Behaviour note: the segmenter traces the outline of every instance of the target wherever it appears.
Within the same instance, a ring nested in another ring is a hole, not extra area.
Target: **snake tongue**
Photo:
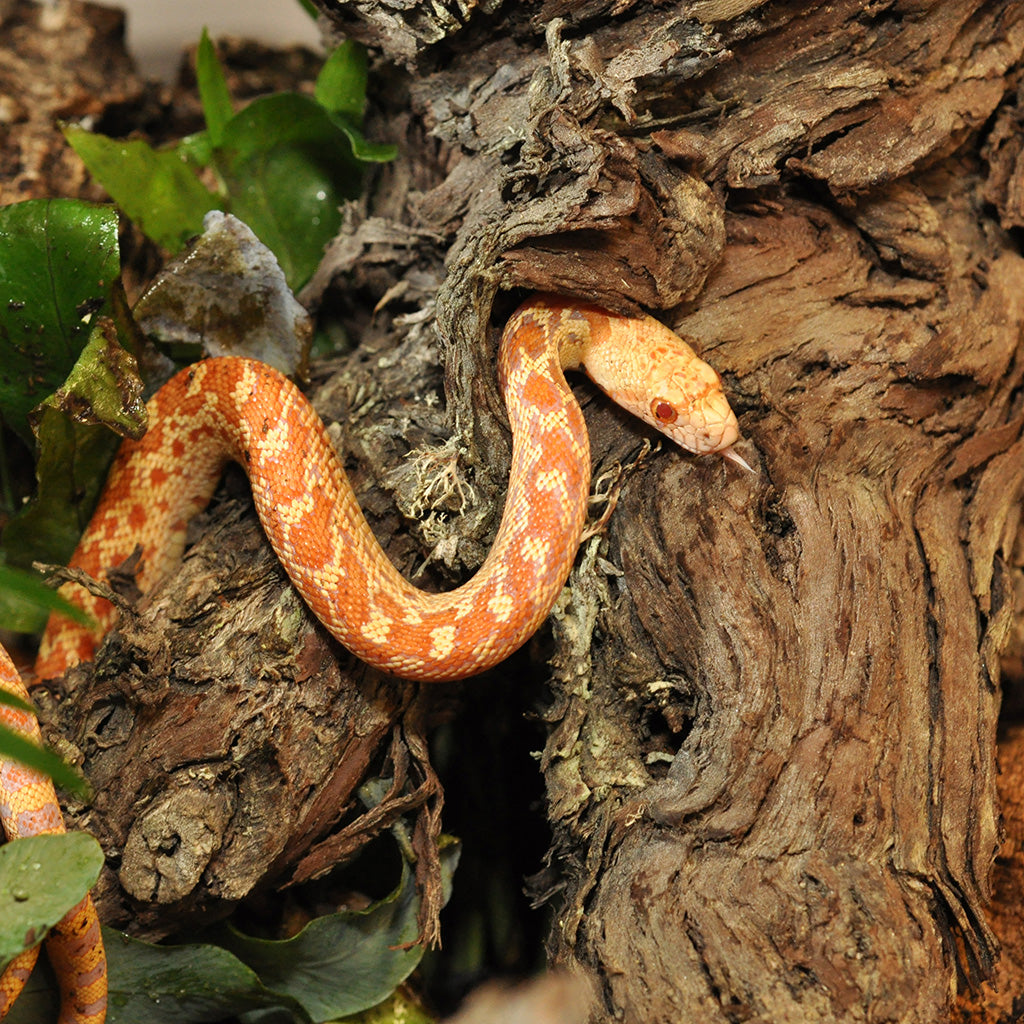
[[[752,468],[739,454],[735,452],[732,446],[729,446],[716,453],[726,459],[737,464],[744,469],[751,473],[755,472]]]

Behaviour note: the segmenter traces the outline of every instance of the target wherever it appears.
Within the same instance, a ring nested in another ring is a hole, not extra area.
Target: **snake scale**
[[[582,367],[614,400],[693,453],[718,452],[745,466],[730,447],[739,435],[737,422],[722,391],[719,376],[679,337],[651,317],[627,317],[554,296],[533,296],[512,315],[502,337],[498,369],[514,443],[506,505],[493,546],[478,573],[454,591],[438,594],[416,590],[392,566],[368,526],[320,420],[298,388],[264,364],[234,357],[210,359],[181,371],[149,403],[149,430],[141,441],[123,443],[94,516],[70,563],[99,579],[142,546],[137,583],[145,593],[181,559],[187,522],[209,501],[226,461],[235,460],[247,470],[262,527],[289,576],[309,607],[339,641],[370,665],[412,680],[436,681],[466,678],[497,664],[525,642],[547,616],[572,567],[586,515],[591,473],[588,437],[581,411],[562,370]],[[60,1024],[102,1024],[106,1014],[106,967],[95,910],[88,896],[49,933],[46,945],[62,987]],[[0,762],[0,816],[8,839],[65,829],[53,787],[45,777],[11,762]],[[92,631],[54,616],[44,635],[35,669],[37,679],[61,675],[68,666],[87,659],[116,616],[112,605],[75,587],[72,599],[94,618]],[[0,1017],[14,1003],[35,961],[38,945],[22,954],[0,977]],[[39,742],[38,723],[26,713],[0,707],[0,720]],[[0,659],[0,687],[27,696],[6,652]]]

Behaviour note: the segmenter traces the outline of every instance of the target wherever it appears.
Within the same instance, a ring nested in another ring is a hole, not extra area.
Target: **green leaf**
[[[156,150],[140,140],[119,141],[67,126],[65,136],[124,212],[152,239],[174,251],[201,230],[203,215],[211,209],[226,209],[245,221],[276,255],[294,291],[310,278],[326,245],[340,226],[339,204],[358,195],[362,185],[362,163],[393,160],[397,147],[367,142],[360,127],[366,102],[367,66],[365,50],[354,42],[344,42],[328,57],[315,84],[316,99],[288,92],[259,98],[236,114],[211,40],[204,30],[197,53],[197,79],[208,130],[187,138],[171,149]],[[201,183],[196,170],[210,166],[218,176],[219,193],[213,194]]]
[[[103,310],[108,304],[110,291],[119,274],[118,217],[113,207],[70,200],[36,200],[0,208],[0,418],[27,443],[33,442],[28,422],[28,412],[62,383],[87,343],[90,327],[82,317]]]
[[[55,590],[45,584],[36,573],[19,570],[11,566],[0,564],[0,618],[0,627],[14,631],[35,632],[36,630],[26,630],[17,624],[23,616],[28,616],[28,621],[38,621],[53,611],[57,611],[82,625],[91,625],[91,620],[82,610],[65,599]],[[7,609],[12,607],[18,609],[17,615],[9,616]]]
[[[345,136],[337,131],[326,111],[309,97],[284,93],[257,99],[225,125],[222,147],[215,152],[215,163],[230,197],[230,212],[245,222],[276,255],[294,292],[309,279],[320,260],[325,245],[334,237],[340,225],[340,203],[359,194],[363,172]]]
[[[117,140],[68,125],[64,130],[65,137],[86,164],[89,170],[124,212],[149,238],[173,251],[180,249],[190,237],[200,232],[205,212],[222,207],[222,200],[210,192],[200,181],[186,156],[175,148],[157,150],[141,140]]]
[[[228,925],[220,937],[223,944],[257,972],[265,986],[296,999],[314,1021],[324,1021],[355,1014],[378,1004],[405,980],[423,957],[423,947],[415,944],[419,933],[417,919],[419,900],[411,870],[404,866],[401,882],[392,894],[362,912],[344,912],[315,919],[292,939],[276,941],[246,937]],[[458,847],[450,847],[442,856],[448,878],[454,869]]]
[[[0,967],[6,966],[14,957],[37,943],[51,927],[82,899],[94,884],[104,863],[102,850],[94,838],[85,832],[57,835],[45,835],[23,838],[0,847]]]
[[[83,799],[91,799],[90,789],[84,779],[55,753],[47,748],[39,746],[4,725],[0,725],[0,755],[6,760],[16,761],[40,772],[51,778],[55,784],[68,790]]]
[[[408,977],[423,956],[422,946],[395,950],[396,944],[415,942],[417,935],[415,916],[408,917],[409,901],[390,900],[374,908],[363,920],[347,918],[347,914],[315,919],[296,938],[277,942],[246,937],[236,932],[227,942],[236,955],[256,971],[267,987],[288,994],[302,1004],[311,1019],[321,1021],[349,1015],[376,1005]]]
[[[142,942],[108,927],[101,928],[108,964],[109,1000],[106,1024],[211,1024],[267,1007],[266,1024],[310,1024],[302,1008],[276,993],[268,992],[253,973],[228,952],[208,945],[162,946]],[[3,1024],[37,1024],[41,1021],[56,1021],[58,1013],[57,979],[44,961],[36,968]]]
[[[329,112],[344,114],[360,122],[365,112],[367,77],[367,60],[365,48],[350,39],[342,43],[328,56],[316,80],[314,94],[316,101]]]
[[[289,1011],[285,1020],[305,1022],[309,1019],[294,1000],[266,988],[255,973],[225,949],[208,945],[160,946],[142,942],[103,928],[104,940],[107,951],[110,997],[107,1024],[203,1024],[264,1007],[282,1007]]]
[[[205,27],[202,32],[196,55],[196,71],[199,94],[211,145],[215,147],[221,144],[224,127],[234,115],[233,103],[229,92],[224,71]]]
[[[174,148],[180,158],[187,164],[202,168],[210,165],[213,160],[213,145],[209,134],[206,130],[181,138]]]
[[[0,418],[34,449],[39,442],[37,477],[45,497],[26,504],[29,494],[10,488],[4,496],[7,506],[0,561],[27,570],[34,560],[63,563],[69,557],[90,511],[118,438],[96,428],[72,427],[58,410],[63,409],[80,420],[91,409],[100,409],[97,419],[117,420],[97,385],[97,371],[114,350],[126,359],[116,340],[116,327],[100,313],[108,312],[126,321],[119,276],[116,211],[110,206],[56,200],[23,203],[0,210]],[[22,585],[15,580],[0,589],[0,624],[13,630],[34,631],[41,626],[56,597],[29,600]],[[37,408],[44,399],[53,409]],[[132,432],[122,420],[121,432]]]
[[[102,316],[97,321],[86,346],[62,385],[43,404],[61,411],[76,423],[106,425],[117,435],[138,440],[145,434],[148,422],[141,380],[135,358],[121,346],[116,326],[111,319]]]
[[[27,701],[3,688],[0,688],[0,704],[24,712],[35,715],[37,710]]]
[[[40,454],[36,469],[38,494],[5,525],[2,538],[5,556],[10,564],[27,570],[35,560],[51,564],[65,564],[70,557],[96,503],[110,463],[120,440],[105,427],[74,424],[58,409],[44,406],[37,425]],[[46,615],[42,610],[26,608],[19,600],[10,601],[0,591],[0,619],[5,627],[20,632],[36,632],[45,624]]]
[[[237,1015],[250,1024],[308,1024],[380,1006],[420,960],[422,948],[397,949],[393,946],[416,941],[419,899],[409,871],[405,870],[396,892],[364,912],[348,912],[317,919],[292,940],[270,942],[246,937],[224,925],[213,932],[225,945],[160,946],[141,942],[104,928],[110,979],[110,1007],[107,1024],[204,1024]],[[458,844],[451,843],[441,852],[446,893],[458,858]],[[9,1024],[43,1019],[45,1004],[31,992],[26,992],[35,1016],[19,1017],[18,1003]],[[366,1021],[386,1021],[389,1017],[369,1014]]]
[[[329,55],[317,79],[314,93],[316,101],[327,111],[331,120],[348,138],[355,157],[359,160],[371,162],[385,162],[394,159],[398,152],[396,145],[369,143],[362,134],[361,125],[366,103],[367,73],[366,49],[352,40],[346,40]]]
[[[387,162],[393,160],[399,152],[396,145],[384,143],[373,143],[366,140],[354,119],[340,112],[329,112],[329,116],[333,124],[345,134],[352,148],[353,156],[359,160],[366,162]]]
[[[320,12],[310,0],[297,0],[300,5],[313,20],[318,20]]]
[[[417,939],[416,915],[419,901],[407,868],[395,893],[363,912],[346,912],[315,920],[297,937],[280,943],[251,939],[223,926],[215,933],[227,937],[231,947],[202,944],[163,946],[134,940],[108,928],[102,929],[109,967],[110,1002],[107,1024],[211,1024],[235,1015],[249,1024],[304,1024],[335,1019],[349,1011],[362,1014],[359,1024],[384,1024],[389,1021],[411,1024],[430,1024],[422,1013],[406,1015],[409,1005],[389,998],[423,953],[419,946],[404,950],[393,947]],[[53,1016],[52,980],[45,972],[36,971],[4,1024],[30,1024]],[[459,845],[450,841],[441,852],[444,887],[447,896],[459,853]]]
[[[89,342],[72,369],[65,383],[41,404],[33,416],[39,455],[36,467],[37,494],[8,521],[2,535],[3,551],[8,564],[27,570],[35,560],[61,565],[68,561],[94,509],[110,463],[123,436],[141,436],[145,426],[145,411],[134,359],[119,346],[113,322],[103,318],[96,324]],[[15,595],[0,591],[0,622],[7,628],[28,633],[40,629],[46,617],[39,607],[28,606]]]

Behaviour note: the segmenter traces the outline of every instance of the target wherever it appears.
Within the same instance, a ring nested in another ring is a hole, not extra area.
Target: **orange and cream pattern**
[[[743,464],[730,449],[739,427],[721,389],[719,376],[673,333],[652,318],[628,318],[552,296],[535,296],[514,313],[504,332],[498,366],[513,436],[513,458],[506,504],[493,548],[475,577],[451,592],[436,595],[413,588],[390,563],[367,524],[322,424],[302,393],[283,376],[263,364],[239,358],[210,359],[178,374],[149,403],[150,429],[141,441],[123,443],[103,495],[71,563],[98,578],[142,547],[138,586],[145,592],[181,559],[188,520],[208,502],[226,461],[237,460],[249,474],[256,507],[268,539],[304,600],[334,636],[368,664],[411,680],[436,681],[467,678],[499,663],[532,636],[549,612],[570,571],[586,516],[590,478],[589,445],[582,415],[562,371],[582,366],[615,399],[692,452],[719,452]],[[95,994],[102,951],[92,903],[83,903],[47,939],[65,986],[61,1024],[100,1024],[105,1012]],[[8,837],[63,828],[52,785],[5,762],[0,773],[0,812]],[[92,633],[66,619],[50,620],[35,669],[39,679],[62,674],[68,665],[87,659],[115,616],[111,605],[74,587],[66,593],[99,624]],[[0,978],[0,1017],[19,992],[26,966],[19,961]],[[18,693],[22,687],[9,661],[0,661],[0,684]],[[7,720],[26,734],[38,736],[36,722],[14,717]],[[69,958],[67,932],[79,942]]]
[[[86,896],[47,935],[47,951],[61,987],[61,1024],[104,1024],[107,998],[107,974],[98,918],[90,897]],[[14,762],[0,761],[0,817],[8,841],[22,836],[64,833],[65,827],[54,788],[48,777]],[[0,1017],[4,1016],[28,979],[37,960],[39,947],[35,945],[16,958],[0,977]],[[23,734],[34,742],[41,743],[40,729],[33,715],[0,704],[0,723]],[[7,652],[0,645],[0,688],[28,702],[29,697]]]

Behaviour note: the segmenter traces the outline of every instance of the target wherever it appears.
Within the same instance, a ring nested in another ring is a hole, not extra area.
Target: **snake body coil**
[[[340,642],[369,664],[412,680],[432,681],[464,678],[496,665],[526,641],[546,618],[572,566],[586,514],[591,475],[585,423],[562,370],[582,366],[614,399],[693,452],[718,451],[742,463],[729,449],[739,433],[716,374],[679,338],[652,318],[624,318],[596,308],[541,295],[521,306],[506,326],[499,357],[499,372],[513,436],[513,458],[505,509],[493,547],[477,574],[451,593],[433,594],[414,589],[392,566],[368,527],[322,424],[302,394],[286,378],[262,364],[238,358],[210,359],[178,374],[151,400],[149,430],[141,441],[122,444],[101,501],[70,563],[99,578],[142,546],[138,585],[145,592],[180,560],[188,522],[210,499],[225,463],[233,458],[247,470],[264,531],[292,581],[314,613]],[[101,1024],[105,1016],[105,969],[95,912],[87,897],[51,934],[47,946],[63,985],[61,1024]],[[46,779],[8,762],[0,762],[0,814],[8,837],[64,829],[52,787]],[[35,669],[40,679],[62,674],[68,665],[88,658],[115,615],[109,603],[78,591],[72,596],[98,623],[92,632],[63,619],[50,620]],[[16,997],[36,955],[33,948],[0,977],[0,1017]],[[30,716],[0,708],[0,720],[38,740],[38,726]],[[0,661],[0,687],[25,692],[6,654]]]

